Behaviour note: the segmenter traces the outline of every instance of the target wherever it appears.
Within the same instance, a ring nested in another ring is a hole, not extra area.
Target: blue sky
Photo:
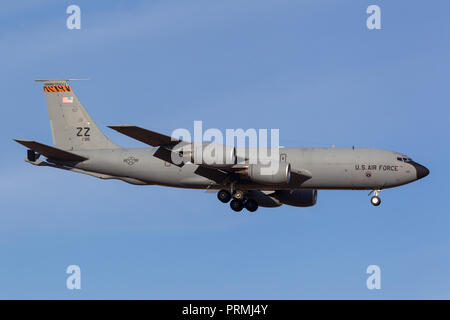
[[[3,3],[0,12],[0,49],[3,122],[0,128],[2,148],[0,191],[0,298],[97,299],[101,298],[200,299],[311,299],[450,298],[450,225],[448,197],[449,123],[448,93],[450,57],[449,1],[302,1],[286,0],[104,1],[29,1]],[[105,127],[126,122],[169,134],[176,128],[192,129],[194,120],[202,120],[205,128],[280,128],[280,145],[293,146],[379,147],[405,153],[431,170],[429,177],[404,187],[382,191],[382,206],[371,207],[366,191],[320,191],[317,206],[310,208],[283,207],[275,209],[259,209],[256,214],[235,214],[211,193],[153,186],[141,187],[28,165],[23,161],[25,149],[12,141],[13,137],[52,143],[43,90],[33,78],[87,77],[91,80],[71,85],[100,128],[119,145],[137,147],[144,146]],[[82,290],[68,291],[65,286],[67,265],[78,264],[82,272]],[[371,31],[366,28],[366,8],[373,3],[381,6],[382,30]],[[81,30],[66,29],[66,6],[76,3],[82,10]],[[372,264],[381,266],[381,290],[366,289],[366,267]]]

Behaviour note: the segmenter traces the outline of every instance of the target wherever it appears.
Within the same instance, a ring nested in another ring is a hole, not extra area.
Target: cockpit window
[[[406,162],[411,162],[412,160],[411,158],[407,157],[397,157],[398,162],[399,161]]]

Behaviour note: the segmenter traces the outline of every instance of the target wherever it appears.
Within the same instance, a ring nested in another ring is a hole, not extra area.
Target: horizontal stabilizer
[[[149,130],[139,127],[131,125],[116,125],[114,126],[108,126],[108,127],[121,133],[132,138],[154,147],[163,146],[173,146],[182,141],[172,138],[172,137]]]
[[[72,161],[79,162],[87,160],[87,158],[56,148],[43,144],[34,141],[14,139],[15,141],[32,150],[50,159],[64,161]]]

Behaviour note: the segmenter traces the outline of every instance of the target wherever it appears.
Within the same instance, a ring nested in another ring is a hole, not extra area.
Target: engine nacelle
[[[307,207],[315,205],[317,201],[317,190],[277,190],[273,196],[277,199],[282,203],[287,205],[301,207]]]
[[[249,179],[256,183],[267,184],[288,184],[290,180],[291,168],[289,163],[282,162],[278,164],[278,169],[272,168],[268,166],[263,166],[259,164],[253,164],[249,165],[247,174],[248,174]]]
[[[268,195],[261,191],[257,190],[249,190],[247,194],[247,197],[256,201],[260,207],[265,207],[269,208],[278,207],[282,205],[280,201],[273,197]]]
[[[189,145],[182,146],[182,147],[172,151],[179,153],[184,160],[184,162],[190,162],[199,165],[207,166],[215,168],[223,168],[232,166],[236,164],[236,151],[234,147],[224,145],[212,142],[213,143],[202,143],[193,143]]]

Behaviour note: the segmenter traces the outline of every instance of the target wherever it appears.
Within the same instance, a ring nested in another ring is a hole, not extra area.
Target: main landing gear
[[[370,193],[369,194],[369,195],[373,193],[374,193],[374,196],[372,196],[370,202],[371,200],[372,205],[377,206],[379,206],[381,204],[381,200],[379,196],[379,193],[382,191],[380,190],[375,190]]]
[[[231,193],[229,191],[225,190],[220,190],[217,194],[218,199],[222,202],[224,203],[228,203],[231,199]]]
[[[222,189],[217,194],[218,199],[224,203],[228,203],[231,199],[230,207],[233,211],[238,212],[242,211],[244,207],[250,212],[255,212],[258,208],[258,203],[254,199],[250,199],[246,198],[244,191],[237,190],[232,194],[230,191]]]

